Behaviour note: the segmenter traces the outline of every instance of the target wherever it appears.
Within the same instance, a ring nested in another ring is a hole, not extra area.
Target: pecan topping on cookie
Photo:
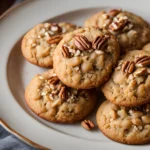
[[[121,30],[128,24],[128,20],[127,19],[123,19],[123,20],[117,22],[113,22],[109,25],[109,29],[113,31],[117,31]]]
[[[76,47],[80,50],[87,50],[91,48],[92,44],[91,43],[85,36],[81,35],[77,35],[76,37],[75,35],[75,41],[74,42]]]
[[[57,44],[61,41],[62,37],[61,35],[55,35],[57,36],[50,37],[48,41],[47,39],[47,43],[50,44]]]
[[[109,11],[108,14],[110,17],[114,17],[118,15],[118,14],[122,11],[117,9],[113,9]]]
[[[59,33],[62,32],[62,28],[57,24],[52,24],[51,27],[51,31]]]
[[[81,122],[82,127],[88,130],[90,130],[94,128],[95,126],[95,125],[92,121],[88,120],[85,120]]]
[[[144,55],[146,56],[137,57],[137,60],[136,58],[135,62],[137,65],[138,66],[146,66],[150,65],[150,56],[148,56]]]
[[[147,68],[139,68],[139,70],[137,70],[133,73],[138,76],[144,75],[147,75]]]
[[[64,86],[62,86],[59,93],[59,98],[63,100],[67,99],[67,94],[66,87]]]
[[[122,66],[122,70],[125,74],[129,74],[133,73],[135,66],[134,62],[130,61],[127,61],[123,63]]]
[[[65,46],[62,46],[62,54],[65,58],[69,58],[70,57],[69,48]]]
[[[56,76],[52,77],[48,80],[49,85],[50,84],[56,85],[59,81],[59,78]]]
[[[97,38],[93,41],[92,46],[94,49],[98,49],[99,50],[104,49],[107,43],[108,36],[97,36],[99,37],[95,37]]]

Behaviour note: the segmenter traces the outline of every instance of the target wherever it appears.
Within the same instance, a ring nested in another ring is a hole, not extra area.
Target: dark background
[[[1,14],[9,8],[9,7],[15,3],[15,0],[0,0],[0,15],[3,15]]]

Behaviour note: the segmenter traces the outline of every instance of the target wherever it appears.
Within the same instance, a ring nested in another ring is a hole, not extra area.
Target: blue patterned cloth
[[[2,128],[2,126],[0,126],[0,150],[38,150],[22,142],[16,138],[12,135],[10,135],[7,131]],[[18,3],[20,2],[24,0],[16,0],[14,4]]]
[[[29,146],[26,144],[22,142],[16,138],[12,135],[11,135],[0,126],[0,150],[38,150],[34,148],[30,146]]]

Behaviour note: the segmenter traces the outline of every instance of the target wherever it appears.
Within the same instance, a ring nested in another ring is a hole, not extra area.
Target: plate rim
[[[0,125],[8,132],[23,142],[35,148],[46,150],[52,150],[49,148],[47,148],[34,142],[21,134],[11,128],[4,120],[0,118]],[[25,1],[18,3],[12,6],[3,13],[0,17],[0,19],[5,18],[3,17],[7,16],[8,13],[12,13],[10,12],[12,11],[18,7],[20,7],[20,6],[25,4],[26,3],[30,2],[32,0],[25,0]]]
[[[24,0],[24,1],[18,3],[13,5],[4,12],[2,13],[2,15],[0,15],[0,19],[1,19],[6,16],[6,15],[18,7],[26,3],[31,1],[31,0]],[[32,1],[33,1],[33,0]]]
[[[43,149],[48,149],[50,148],[46,148],[45,146],[42,146],[25,137],[19,133],[18,133],[9,126],[5,121],[5,119],[1,118],[0,119],[0,124],[9,132],[24,142],[36,148]],[[19,6],[23,5],[28,2],[34,1],[36,0],[25,0],[24,2],[17,4],[14,6],[10,8],[4,13],[2,14],[4,15],[1,15],[0,19],[4,18],[5,16],[18,7],[21,7]],[[139,3],[139,1],[136,2]],[[130,0],[125,0],[128,1]],[[112,6],[114,7],[113,4]],[[111,0],[107,0],[109,1]],[[137,0],[133,0],[135,1]],[[103,4],[102,5],[103,7]],[[65,11],[64,12],[65,14]]]
[[[36,143],[29,139],[25,137],[11,128],[5,121],[0,118],[0,125],[8,132],[23,142],[35,148],[46,150],[52,150]]]

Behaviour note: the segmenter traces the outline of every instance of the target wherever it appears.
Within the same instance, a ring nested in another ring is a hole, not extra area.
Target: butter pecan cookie
[[[150,52],[146,51],[134,50],[136,51],[131,51],[127,52],[125,56],[123,56],[122,60],[119,61],[118,65],[110,78],[104,85],[102,88],[102,90],[106,98],[112,102],[118,105],[125,106],[136,106],[144,104],[148,102],[150,102],[150,58]]]
[[[54,53],[53,61],[54,63],[54,69],[57,75],[62,82],[68,86],[73,88],[82,89],[88,89],[100,86],[103,83],[108,79],[111,72],[118,60],[120,51],[118,43],[113,35],[104,29],[105,30],[100,30],[99,28],[91,27],[89,28],[81,28],[74,31],[65,35],[62,40],[57,47]]]
[[[128,144],[143,144],[150,143],[150,105],[149,103],[138,107],[128,107],[118,106],[108,101],[106,101],[102,103],[97,112],[96,117],[97,123],[99,128],[103,133],[105,135],[109,138],[117,142]]]
[[[121,48],[121,53],[123,53],[130,50],[140,49],[146,44],[149,42],[150,42],[150,29],[148,24],[140,17],[132,13],[125,11],[114,9],[107,12],[105,11],[101,11],[100,13],[96,14],[84,22],[86,27],[93,26],[101,28],[104,28],[108,30],[117,37],[118,40]]]
[[[65,123],[71,123],[76,122],[83,119],[92,111],[96,103],[96,94],[95,90],[78,90],[70,88],[66,86],[60,81],[52,69],[40,75],[35,76],[31,81],[28,86],[25,92],[25,98],[28,105],[32,111],[40,117],[47,120],[52,122]]]
[[[145,45],[142,49],[146,51],[149,51],[150,53],[150,43],[149,43]]]
[[[23,38],[22,43],[22,52],[24,57],[30,62],[36,65],[43,67],[51,67],[53,64],[53,53],[56,47],[61,40],[64,34],[72,31],[77,28],[77,27],[78,26],[67,23],[57,23],[59,24],[53,23],[41,23],[43,24],[39,24],[34,27],[28,32],[26,34]]]

